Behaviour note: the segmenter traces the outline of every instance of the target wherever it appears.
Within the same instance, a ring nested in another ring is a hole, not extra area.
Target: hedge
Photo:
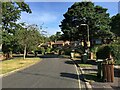
[[[109,57],[110,53],[111,54],[116,62],[120,62],[120,45],[116,44],[111,44],[109,45],[103,45],[100,47],[98,49],[96,54],[97,58],[102,59],[110,58]]]
[[[113,45],[109,45],[111,49],[112,53],[112,55],[117,63],[118,62],[120,62],[120,45],[114,44]],[[120,63],[119,63],[119,64],[120,64]]]

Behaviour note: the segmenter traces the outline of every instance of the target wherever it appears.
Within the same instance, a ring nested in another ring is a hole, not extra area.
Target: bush
[[[109,46],[105,45],[104,47],[104,45],[99,48],[98,49],[97,53],[96,54],[97,58],[102,59],[110,58],[109,57],[109,56],[111,53],[111,48]]]
[[[114,58],[117,64],[117,62],[120,62],[120,45],[114,44],[113,45],[110,45],[111,51],[112,51],[112,55]],[[120,63],[119,64],[120,64]]]
[[[57,48],[53,48],[52,47],[51,52],[58,53],[59,53],[59,50],[61,49]]]
[[[66,49],[64,53],[66,55],[70,55],[71,51],[71,49]]]
[[[83,46],[79,46],[75,48],[75,52],[80,54],[84,54],[84,47]]]
[[[98,50],[98,48],[102,45],[94,45],[96,46],[92,47],[90,51],[94,53],[95,55],[96,53]]]
[[[45,51],[44,47],[41,47],[40,49],[43,55],[45,52]]]
[[[104,59],[109,58],[110,54],[112,55],[117,64],[119,64],[116,62],[120,62],[120,45],[114,44],[110,44],[112,45],[104,45],[99,48],[98,49],[97,53],[96,54],[97,58],[102,59]]]
[[[51,52],[51,48],[47,47],[46,52],[49,53]]]

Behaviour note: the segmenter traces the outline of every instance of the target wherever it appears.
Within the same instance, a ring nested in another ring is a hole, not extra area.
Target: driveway
[[[73,62],[72,61],[68,59],[56,58],[52,58],[54,57],[48,58],[49,57],[45,58],[45,56],[42,61],[28,68],[10,75],[2,78],[2,87],[5,88],[78,88],[78,77],[76,73],[76,69],[74,65],[69,63],[69,62]]]

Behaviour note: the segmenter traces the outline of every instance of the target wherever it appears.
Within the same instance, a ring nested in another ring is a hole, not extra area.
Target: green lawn
[[[25,60],[22,58],[13,58],[15,59],[8,60],[1,62],[0,63],[0,71],[3,71],[1,72],[0,73],[0,74],[4,74],[17,69],[23,68],[36,63],[42,60],[39,58],[26,58]]]
[[[101,82],[103,80],[97,77],[97,73],[90,73],[88,74],[84,74],[85,79],[89,82]]]
[[[92,67],[94,65],[90,64],[79,64],[80,67]]]

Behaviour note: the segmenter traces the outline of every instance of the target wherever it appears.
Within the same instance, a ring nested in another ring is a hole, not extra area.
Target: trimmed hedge
[[[111,48],[110,47],[106,45],[107,46],[102,46],[98,48],[98,50],[96,54],[96,57],[99,59],[104,59],[109,58],[109,56],[111,53]]]
[[[110,58],[109,57],[110,53],[111,54],[116,62],[116,63],[119,62],[120,62],[120,45],[116,44],[113,44],[109,45],[102,45],[102,46],[98,48],[98,50],[96,54],[97,58],[102,59]]]
[[[114,44],[113,45],[109,45],[111,49],[112,53],[112,55],[114,58],[117,64],[118,61],[120,65],[120,45]]]

